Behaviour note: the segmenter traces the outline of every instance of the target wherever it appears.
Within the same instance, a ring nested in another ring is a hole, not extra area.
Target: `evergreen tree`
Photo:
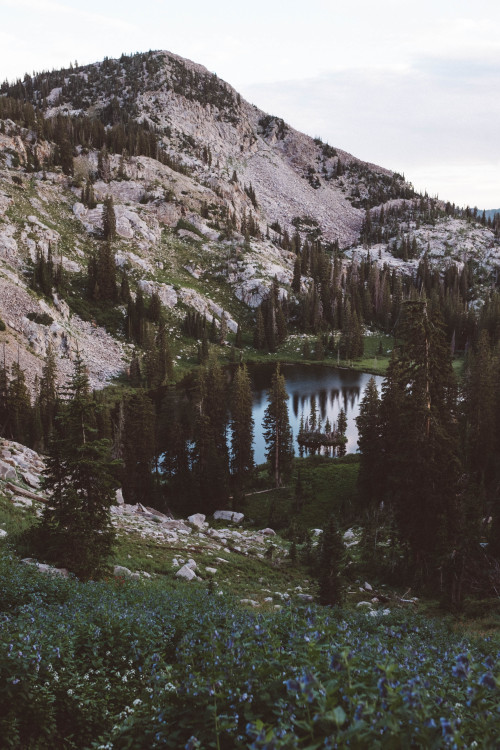
[[[229,458],[226,435],[227,411],[227,403],[224,374],[218,360],[210,358],[206,366],[199,371],[197,389],[198,412],[195,433],[194,470],[202,506],[207,513],[215,511],[218,505],[226,505],[229,493]]]
[[[382,469],[388,477],[388,498],[394,510],[401,540],[408,550],[408,562],[415,573],[423,578],[429,577],[432,566],[437,564],[452,552],[457,542],[457,525],[460,519],[460,508],[457,501],[460,466],[458,449],[456,387],[451,362],[450,349],[446,342],[441,324],[431,318],[425,301],[405,302],[401,324],[397,332],[401,340],[400,350],[394,357],[388,372],[382,402],[383,456],[381,456]]]
[[[96,439],[95,405],[91,397],[86,369],[78,351],[73,373],[66,392],[67,400],[59,412],[49,449],[43,486],[49,493],[50,499],[43,512],[40,535],[48,556],[83,578],[89,578],[102,570],[111,552],[115,537],[110,518],[110,507],[114,500],[116,484],[113,474],[117,464],[111,460],[111,445],[108,440]]]
[[[29,442],[30,429],[31,425],[31,405],[30,398],[26,384],[24,371],[20,367],[19,363],[13,362],[11,370],[12,376],[9,384],[8,395],[8,405],[10,433],[12,439],[20,443],[25,444]]]
[[[241,327],[240,323],[238,323],[235,339],[235,347],[239,349],[243,348],[243,341]]]
[[[8,432],[9,414],[8,397],[9,383],[8,374],[4,359],[3,364],[0,364],[0,436],[7,436]],[[4,358],[5,356],[5,350],[4,352]]]
[[[320,604],[333,606],[342,604],[343,596],[343,588],[341,579],[341,575],[345,552],[343,541],[333,516],[330,516],[327,528],[323,531],[319,556],[319,600]]]
[[[107,196],[104,201],[103,210],[103,236],[106,241],[111,241],[115,239],[116,235],[116,218],[113,200],[112,196]]]
[[[341,439],[340,443],[337,448],[337,455],[341,457],[345,456],[346,452],[347,438],[346,440],[347,422],[347,417],[344,409],[342,408],[339,413],[337,421],[337,429],[339,436]]]
[[[268,402],[263,421],[263,432],[266,444],[266,455],[270,475],[274,478],[276,488],[282,486],[284,480],[288,479],[291,474],[293,463],[293,445],[292,432],[289,421],[287,401],[288,398],[284,376],[280,373],[279,363],[274,373],[268,395]]]
[[[252,416],[252,394],[250,380],[247,369],[244,365],[237,368],[234,377],[231,394],[231,469],[235,492],[241,492],[248,483],[254,469],[253,446],[253,432],[254,422]]]
[[[53,430],[57,404],[57,368],[54,348],[49,344],[47,350],[40,383],[39,395],[37,400],[41,423],[43,436],[42,449],[49,445],[51,435]]]
[[[108,241],[100,246],[98,253],[96,268],[96,283],[98,287],[96,298],[114,304],[117,300],[116,271],[116,266],[114,254],[110,242]]]
[[[265,346],[266,338],[265,330],[264,319],[261,307],[258,307],[256,315],[256,326],[255,324],[253,343],[255,349],[259,350],[263,350]]]
[[[154,490],[152,473],[155,450],[155,415],[152,402],[143,390],[137,390],[125,403],[125,425],[123,441],[124,476],[123,489],[125,497],[128,503],[133,504],[140,503],[150,505],[154,502]]]
[[[358,431],[358,445],[361,455],[358,478],[358,486],[361,497],[366,505],[377,504],[381,499],[380,472],[381,442],[381,426],[380,401],[374,376],[369,381],[359,408],[359,415],[356,419]]]

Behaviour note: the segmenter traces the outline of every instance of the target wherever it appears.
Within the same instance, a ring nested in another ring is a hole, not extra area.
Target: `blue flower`
[[[440,721],[443,739],[449,737],[453,735],[453,730],[449,720],[446,719],[442,717],[441,716]]]
[[[486,672],[479,678],[478,685],[486,687],[490,689],[496,689],[496,682],[492,673],[490,672]]]

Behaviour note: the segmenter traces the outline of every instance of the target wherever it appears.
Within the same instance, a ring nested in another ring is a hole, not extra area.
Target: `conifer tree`
[[[26,445],[29,441],[31,421],[31,404],[24,373],[18,362],[13,362],[11,369],[12,376],[9,384],[8,393],[8,405],[10,433],[13,440]]]
[[[200,502],[206,512],[214,512],[218,504],[226,505],[229,493],[229,458],[226,435],[227,415],[227,402],[224,375],[221,367],[215,358],[209,358],[207,365],[199,370],[197,389],[198,412],[195,432],[194,471],[199,490]]]
[[[243,341],[241,327],[240,323],[238,323],[235,339],[235,347],[241,349],[243,346]]]
[[[270,476],[274,477],[275,487],[281,487],[284,480],[288,479],[291,474],[293,463],[293,447],[292,432],[289,421],[287,402],[288,398],[284,376],[280,372],[279,362],[272,378],[271,384],[268,394],[268,402],[263,421],[263,432],[266,444],[266,455]]]
[[[264,349],[266,340],[264,320],[263,314],[260,305],[257,310],[256,317],[256,326],[255,324],[253,343],[255,349],[260,350]]]
[[[86,368],[81,357],[77,351],[73,373],[66,392],[67,400],[59,412],[49,449],[43,485],[50,495],[50,500],[44,509],[40,531],[40,537],[49,558],[66,567],[82,578],[88,578],[101,572],[111,552],[114,540],[114,533],[110,518],[110,507],[114,500],[116,483],[113,475],[117,465],[111,458],[111,445],[108,440],[96,439],[95,405],[91,396]]]
[[[96,283],[98,287],[97,298],[113,304],[117,301],[116,270],[116,264],[113,250],[109,241],[107,241],[100,246],[98,253],[96,268]]]
[[[143,390],[138,390],[125,402],[125,425],[123,441],[124,476],[123,488],[125,497],[130,504],[141,503],[151,505],[153,501],[154,488],[152,474],[155,449],[155,415],[152,402]]]
[[[237,367],[234,377],[231,394],[231,467],[233,483],[236,492],[241,492],[248,483],[254,468],[253,447],[253,431],[254,423],[252,415],[252,394],[250,380],[247,369],[245,365]]]
[[[339,413],[337,421],[337,430],[340,437],[341,441],[337,449],[337,455],[341,457],[345,456],[346,452],[347,438],[346,440],[347,422],[347,417],[344,409],[342,408]]]
[[[42,448],[48,447],[53,430],[57,404],[57,368],[54,348],[49,344],[47,350],[40,383],[39,395],[37,400],[42,428],[43,439]]]
[[[4,343],[3,352],[3,362],[0,363],[0,436],[7,436],[8,423],[9,419],[8,399],[9,381],[5,355],[5,345]]]
[[[106,241],[111,241],[115,239],[116,235],[116,218],[113,200],[112,196],[107,196],[104,201],[103,210],[103,236]]]
[[[382,470],[388,478],[388,498],[394,509],[401,539],[408,551],[408,561],[415,574],[425,578],[429,576],[432,565],[436,564],[452,551],[456,542],[457,525],[460,520],[460,509],[457,498],[460,467],[458,446],[456,388],[449,349],[440,322],[430,318],[426,301],[405,302],[401,324],[397,332],[401,340],[400,349],[391,362],[384,387],[382,403]]]
[[[373,505],[381,501],[380,470],[381,446],[381,426],[380,401],[376,384],[375,378],[371,377],[369,381],[359,408],[359,415],[356,419],[358,431],[358,446],[361,453],[358,481],[358,486],[361,497],[366,505]]]
[[[335,520],[331,515],[328,524],[322,535],[319,558],[319,601],[321,605],[338,606],[342,604],[343,596],[343,589],[341,577],[343,563],[345,555],[344,545]]]

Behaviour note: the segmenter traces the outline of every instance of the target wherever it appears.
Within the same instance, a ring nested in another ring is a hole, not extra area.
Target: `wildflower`
[[[443,739],[449,737],[453,735],[453,730],[449,720],[446,719],[442,717],[441,716],[440,721]]]
[[[485,672],[480,678],[478,684],[482,686],[486,687],[490,689],[496,689],[496,682],[492,673],[490,672]]]
[[[468,658],[466,654],[459,654],[456,659],[456,665],[452,668],[452,672],[455,677],[464,678],[466,677],[469,670],[469,662]]]

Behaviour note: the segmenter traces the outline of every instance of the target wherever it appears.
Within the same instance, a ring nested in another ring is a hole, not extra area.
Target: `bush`
[[[48,326],[53,323],[53,318],[48,314],[44,312],[42,313],[33,312],[29,312],[26,317],[30,320],[38,324]]]

